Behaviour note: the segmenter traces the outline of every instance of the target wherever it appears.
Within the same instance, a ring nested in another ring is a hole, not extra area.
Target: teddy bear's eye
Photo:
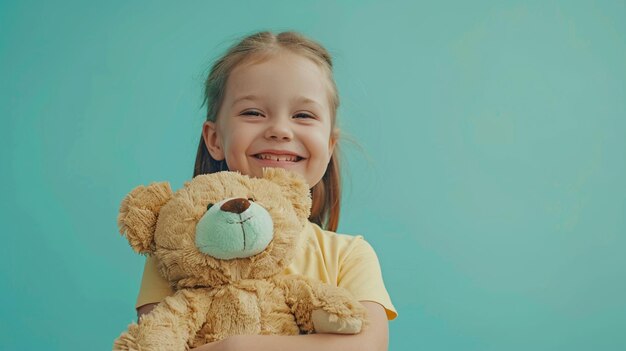
[[[211,209],[210,208],[214,205],[213,203],[209,203],[207,206],[207,211]]]
[[[256,201],[254,198],[250,197],[247,199],[250,201],[254,201],[252,202]]]

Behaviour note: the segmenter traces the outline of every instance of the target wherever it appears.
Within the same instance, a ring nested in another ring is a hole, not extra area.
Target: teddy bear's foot
[[[329,313],[321,309],[313,310],[311,317],[316,333],[354,334],[360,333],[362,326],[362,321],[357,318],[341,318],[334,314]]]

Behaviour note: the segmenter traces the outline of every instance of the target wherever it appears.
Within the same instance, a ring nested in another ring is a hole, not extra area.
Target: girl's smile
[[[328,79],[322,69],[316,63],[305,57],[285,51],[281,51],[261,60],[241,63],[232,71],[227,81],[226,90],[216,122],[207,121],[203,127],[203,136],[208,149],[214,159],[225,160],[230,170],[261,178],[263,167],[277,167],[289,169],[304,176],[310,186],[317,184],[325,172],[336,142],[336,136],[331,132],[332,121],[328,92]]]
[[[289,151],[283,150],[273,150],[264,150],[260,152],[253,155],[260,163],[269,166],[267,167],[272,167],[289,166],[294,164],[294,163],[302,161],[304,158],[297,154]]]

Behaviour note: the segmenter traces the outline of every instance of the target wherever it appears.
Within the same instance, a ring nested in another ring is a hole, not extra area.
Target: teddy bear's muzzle
[[[195,241],[198,249],[205,254],[220,259],[231,259],[249,257],[257,254],[263,251],[273,238],[273,224],[270,214],[264,208],[253,201],[242,198],[231,198],[222,201],[210,207],[197,224]]]

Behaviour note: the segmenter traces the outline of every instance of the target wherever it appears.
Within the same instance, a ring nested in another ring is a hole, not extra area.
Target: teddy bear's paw
[[[123,333],[114,341],[113,350],[116,351],[120,350],[121,351],[138,351],[142,349],[137,343],[135,338],[132,333],[133,329],[136,330],[136,325],[131,325],[128,332]]]
[[[362,326],[362,321],[357,318],[342,318],[321,309],[313,310],[311,317],[316,333],[354,334],[360,333]]]

